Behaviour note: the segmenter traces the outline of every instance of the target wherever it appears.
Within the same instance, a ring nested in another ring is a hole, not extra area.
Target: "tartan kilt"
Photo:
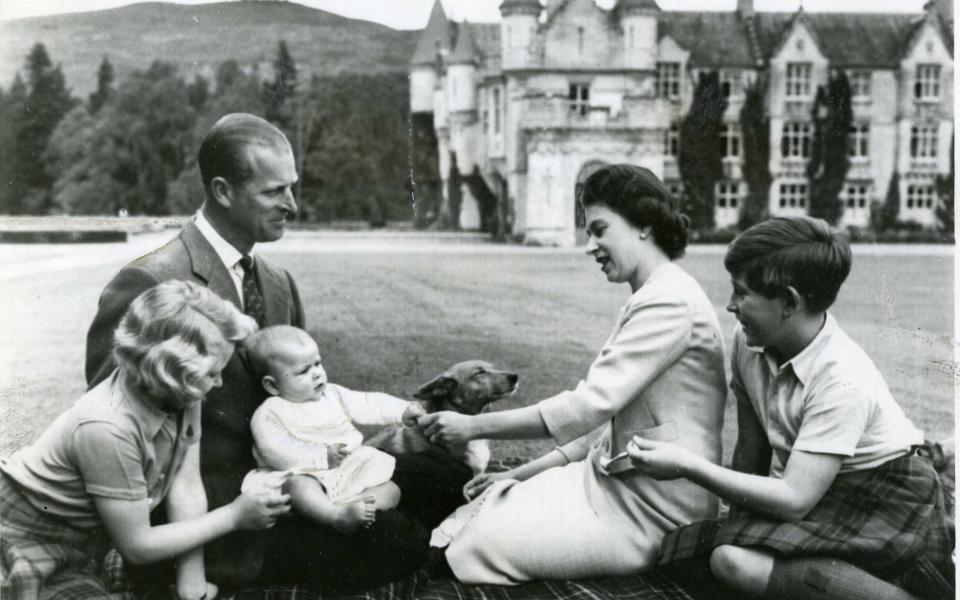
[[[669,568],[691,558],[708,556],[716,546],[764,547],[783,557],[828,556],[849,562],[883,579],[893,579],[920,565],[921,569],[931,566],[953,585],[953,533],[946,518],[941,482],[930,461],[912,454],[892,460],[873,469],[838,475],[818,504],[803,519],[796,521],[777,521],[750,513],[741,513],[727,519],[697,522],[670,532],[662,541],[660,567]]]
[[[6,600],[33,600],[38,598],[64,600],[91,598],[133,599],[132,595],[121,593],[111,594],[98,575],[99,560],[109,540],[101,532],[78,529],[33,507],[21,493],[17,484],[6,475],[0,472],[0,577],[0,596]]]

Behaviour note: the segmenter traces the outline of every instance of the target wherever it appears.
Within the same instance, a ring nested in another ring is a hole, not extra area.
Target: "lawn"
[[[352,388],[381,390],[406,397],[453,362],[480,357],[521,374],[517,396],[500,403],[501,408],[534,402],[575,385],[605,340],[629,291],[627,287],[608,285],[594,262],[575,251],[498,246],[443,239],[422,242],[386,237],[371,245],[358,236],[300,233],[259,251],[286,266],[296,278],[307,307],[309,329],[317,337],[330,379]],[[880,254],[860,246],[850,277],[833,311],[842,325],[873,357],[905,411],[933,439],[953,436],[956,371],[953,359],[953,261],[950,255]],[[0,358],[0,456],[30,441],[83,390],[83,341],[100,290],[125,259],[106,244],[96,248],[77,248],[71,253],[104,253],[100,262],[78,260],[78,267],[50,268],[0,277],[0,312],[5,318]],[[723,310],[729,290],[720,250],[698,247],[679,263],[700,281],[718,309],[726,336],[733,330],[734,319]],[[542,441],[531,443],[495,442],[494,457],[510,461],[540,452],[550,445]],[[0,264],[25,263],[53,252],[48,246],[23,251],[0,245]],[[728,406],[724,452],[729,458],[735,433],[735,416]]]

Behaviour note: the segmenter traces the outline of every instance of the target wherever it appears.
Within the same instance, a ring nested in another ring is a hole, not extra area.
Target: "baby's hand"
[[[336,468],[344,461],[349,454],[345,444],[334,444],[328,446],[328,468]]]
[[[417,419],[421,416],[427,414],[422,405],[416,402],[410,402],[402,416],[402,424],[407,427],[412,427],[417,425]]]

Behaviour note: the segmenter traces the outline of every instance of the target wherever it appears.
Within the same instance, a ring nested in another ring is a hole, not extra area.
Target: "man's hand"
[[[328,461],[328,468],[336,468],[351,454],[347,450],[345,444],[332,444],[327,447],[328,455],[327,457]]]
[[[698,457],[681,447],[670,443],[648,440],[636,435],[627,445],[627,452],[635,468],[655,479],[662,480],[669,480],[684,477],[686,470]]]
[[[432,443],[450,447],[463,445],[475,438],[475,434],[472,425],[473,417],[449,411],[442,411],[418,417],[417,422],[423,433]]]
[[[417,425],[420,417],[427,414],[423,406],[417,402],[410,402],[402,416],[402,424],[407,427],[413,427]]]

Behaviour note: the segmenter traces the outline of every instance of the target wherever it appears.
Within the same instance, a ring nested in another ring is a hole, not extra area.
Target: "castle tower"
[[[476,68],[478,53],[471,29],[467,23],[463,23],[459,28],[456,46],[453,52],[448,56],[447,63],[448,109],[452,113],[472,111],[476,111]]]
[[[621,13],[621,21],[624,37],[625,66],[632,69],[645,70],[656,70],[658,39],[657,21],[660,9],[655,0],[623,0],[619,6]]]
[[[444,12],[440,0],[435,0],[427,25],[418,42],[411,60],[410,79],[410,109],[412,113],[430,113],[434,111],[434,91],[438,81],[438,63],[450,50],[452,27]]]
[[[504,0],[500,7],[502,17],[501,26],[501,53],[503,70],[522,69],[534,66],[533,48],[537,33],[538,22],[542,7],[539,0]]]

